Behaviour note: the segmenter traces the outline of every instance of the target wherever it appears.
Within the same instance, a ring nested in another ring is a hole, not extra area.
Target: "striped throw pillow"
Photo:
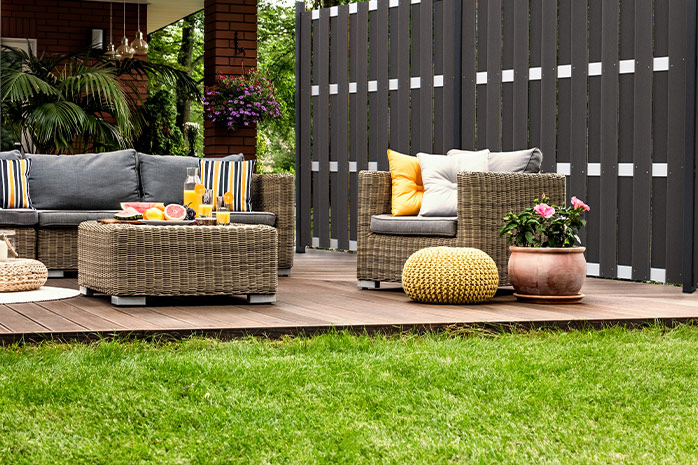
[[[232,211],[252,211],[251,192],[252,177],[255,165],[255,160],[239,161],[235,162],[231,161],[200,160],[200,172],[203,185],[208,189],[213,189],[215,196],[222,196],[227,192],[231,192],[233,196],[233,204]]]
[[[32,208],[29,192],[28,178],[31,166],[31,160],[27,159],[19,160],[0,160],[0,185],[2,192],[0,207],[5,209],[20,208]]]

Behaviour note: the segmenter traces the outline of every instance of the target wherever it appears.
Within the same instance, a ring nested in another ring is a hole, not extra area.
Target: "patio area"
[[[581,304],[550,306],[518,303],[508,290],[502,291],[489,303],[478,305],[428,305],[411,302],[398,284],[386,284],[378,291],[359,290],[355,284],[356,254],[309,249],[306,254],[296,254],[292,277],[279,279],[278,301],[271,305],[249,305],[243,300],[214,298],[150,299],[146,307],[118,308],[110,304],[108,297],[78,297],[65,300],[23,304],[0,305],[0,340],[4,343],[23,340],[60,339],[85,339],[116,335],[186,337],[194,333],[227,338],[253,334],[273,337],[327,331],[333,328],[360,331],[397,331],[415,329],[440,329],[456,326],[477,326],[503,328],[555,325],[563,327],[596,326],[615,324],[636,325],[660,321],[669,325],[698,318],[698,298],[682,293],[680,287],[612,280],[588,278],[582,291],[586,296]],[[78,289],[76,278],[51,279],[48,285]]]

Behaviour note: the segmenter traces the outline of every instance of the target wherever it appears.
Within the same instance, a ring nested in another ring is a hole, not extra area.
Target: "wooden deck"
[[[113,307],[106,296],[80,297],[65,300],[24,304],[0,305],[0,341],[5,343],[20,340],[92,338],[121,334],[142,337],[161,335],[180,337],[197,334],[231,337],[247,334],[266,334],[274,337],[283,334],[312,333],[334,327],[376,330],[397,330],[413,328],[440,328],[455,325],[549,325],[572,326],[583,324],[599,325],[616,323],[634,325],[659,320],[671,324],[698,318],[698,294],[685,294],[677,287],[588,278],[582,291],[587,296],[581,304],[549,306],[517,303],[510,292],[503,292],[486,304],[463,306],[417,304],[409,300],[398,285],[390,284],[379,290],[358,290],[355,278],[355,255],[309,249],[306,254],[296,254],[292,277],[279,279],[278,302],[272,305],[248,305],[243,298],[173,298],[149,299],[147,307]],[[77,288],[77,279],[51,279],[48,285]]]

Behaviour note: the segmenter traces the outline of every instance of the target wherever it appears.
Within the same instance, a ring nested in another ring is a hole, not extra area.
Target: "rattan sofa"
[[[58,169],[53,180],[38,170],[34,173],[34,160],[30,174],[30,196],[39,203],[36,210],[0,210],[0,229],[10,229],[15,231],[16,246],[21,257],[37,259],[46,265],[52,278],[62,276],[64,271],[76,271],[78,267],[78,228],[79,222],[112,217],[119,205],[119,201],[156,201],[153,196],[167,203],[181,202],[181,197],[174,199],[161,198],[156,191],[148,192],[148,177],[153,178],[154,174],[143,169],[142,161],[147,159],[166,182],[161,184],[170,184],[177,193],[181,195],[185,170],[181,182],[170,179],[164,167],[160,172],[158,165],[172,161],[178,163],[199,163],[187,157],[157,156],[140,154],[132,150],[119,152],[120,157],[126,152],[136,161],[124,171],[122,158],[118,167],[114,166],[113,174],[101,172],[98,176],[106,176],[101,180],[93,181],[88,193],[90,197],[109,197],[109,208],[77,208],[75,204],[60,210],[60,200],[55,200],[55,196],[63,193],[54,193],[54,199],[46,198],[41,191],[43,186],[53,183],[52,189],[60,188],[66,190],[66,199],[70,200],[70,191],[82,188],[73,179],[62,183]],[[294,177],[290,174],[254,174],[252,184],[252,196],[253,212],[249,214],[231,214],[231,222],[251,224],[265,224],[276,228],[278,235],[278,274],[282,276],[289,275],[293,264],[295,199],[294,194]],[[46,161],[66,157],[80,157],[84,155],[66,155],[39,159],[46,174]],[[118,192],[123,185],[128,185],[130,190]],[[33,175],[45,177],[34,180]]]
[[[555,204],[563,204],[565,200],[565,176],[558,174],[532,174],[480,172],[463,172],[458,174],[458,201],[455,233],[449,237],[375,233],[371,228],[371,220],[374,215],[389,215],[391,211],[391,177],[389,172],[371,171],[360,171],[358,188],[357,277],[360,287],[366,289],[379,287],[381,281],[390,282],[401,282],[403,266],[410,255],[419,249],[435,246],[470,247],[481,249],[492,257],[497,265],[501,287],[510,284],[507,269],[509,251],[505,239],[499,236],[499,229],[502,225],[502,219],[509,210],[519,211],[532,205],[533,200],[544,193]]]

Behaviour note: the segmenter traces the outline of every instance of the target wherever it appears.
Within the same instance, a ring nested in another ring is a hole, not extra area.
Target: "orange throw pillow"
[[[412,156],[402,154],[388,149],[387,154],[389,162],[392,183],[391,212],[393,216],[411,216],[419,214],[420,209],[424,192],[424,188],[421,175],[421,169],[417,158]]]

